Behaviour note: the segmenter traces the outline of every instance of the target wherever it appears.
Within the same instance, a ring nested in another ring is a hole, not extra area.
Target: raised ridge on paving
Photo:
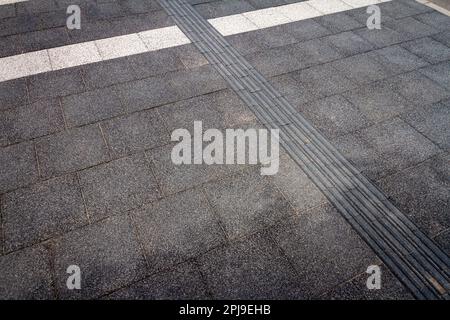
[[[328,198],[351,225],[371,247],[391,270],[418,299],[449,299],[450,287],[450,260],[446,253],[440,248],[390,202],[385,195],[353,166],[257,71],[237,52],[211,24],[199,15],[191,5],[184,0],[159,0],[159,2],[174,20],[178,26],[219,72],[233,89],[255,114],[262,123],[271,128],[280,128],[280,143],[288,153]]]

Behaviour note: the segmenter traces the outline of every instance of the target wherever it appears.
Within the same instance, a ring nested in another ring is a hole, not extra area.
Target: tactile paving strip
[[[227,42],[225,38],[195,11],[193,7],[184,0],[159,0],[161,4],[181,29],[225,79],[232,88],[267,127],[280,129],[280,143],[288,153],[307,174],[335,206],[344,217],[392,271],[411,291],[417,299],[449,299],[450,285],[450,259],[440,248],[390,202],[385,195],[342,156],[307,120],[303,118],[285,98]]]

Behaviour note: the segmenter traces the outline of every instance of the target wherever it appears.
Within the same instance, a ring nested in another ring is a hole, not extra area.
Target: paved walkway
[[[261,298],[282,299],[355,298],[410,299],[414,296],[371,249],[294,160],[283,150],[278,175],[261,177],[258,166],[201,165],[176,167],[170,159],[172,130],[193,127],[194,120],[202,120],[205,128],[236,128],[261,127],[258,119],[208,60],[186,36],[156,1],[80,1],[83,29],[72,31],[65,27],[67,0],[32,0],[0,5],[0,175],[1,250],[0,298]],[[382,14],[382,30],[368,30],[366,8],[354,8],[351,1],[337,1],[325,8],[320,1],[246,1],[191,1],[193,8],[219,30],[226,40],[276,87],[296,110],[315,126],[350,162],[384,192],[391,202],[449,255],[450,157],[450,18],[415,1],[391,1],[379,4]],[[365,285],[368,265],[382,265],[382,290],[368,291]],[[82,290],[68,290],[66,268],[73,264],[81,266]],[[303,10],[285,10],[290,3]]]

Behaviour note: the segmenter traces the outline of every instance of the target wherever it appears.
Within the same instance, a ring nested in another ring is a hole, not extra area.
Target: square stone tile
[[[76,68],[71,69],[66,69],[44,73],[32,76],[27,79],[29,92],[30,102],[36,101],[40,99],[56,97],[60,97],[81,92],[84,91],[84,85],[81,74],[80,69]]]
[[[57,240],[54,246],[54,258],[56,278],[56,285],[59,297],[63,299],[85,299],[97,297],[118,289],[132,282],[142,279],[147,273],[144,257],[139,247],[136,232],[132,227],[129,217],[125,215],[118,215],[90,225],[67,234]],[[78,265],[81,271],[81,290],[68,290],[66,285],[67,277],[66,269],[71,265]]]
[[[411,53],[407,50],[398,45],[394,45],[368,53],[372,58],[376,60],[383,65],[388,72],[392,74],[397,74],[405,72],[414,70],[428,65],[426,61]]]
[[[386,21],[386,26],[398,32],[403,35],[406,39],[410,40],[432,35],[437,33],[440,31],[434,28],[411,17],[407,17],[399,20],[392,20]]]
[[[441,63],[420,69],[419,71],[423,74],[429,78],[433,80],[441,86],[450,90],[450,61],[446,61]]]
[[[199,255],[219,245],[225,241],[224,234],[214,213],[209,207],[205,197],[200,188],[175,194],[174,195],[153,203],[139,210],[135,211],[132,215],[147,257],[151,272],[168,268],[185,260]]]
[[[422,108],[419,108],[409,113],[402,116],[403,119],[428,138],[445,150],[450,150],[450,107],[440,104],[437,104]]]
[[[338,136],[350,132],[366,127],[371,123],[359,110],[343,97],[339,95],[335,95],[300,106],[297,110],[309,120],[319,131],[323,132],[325,136],[330,137]]]
[[[378,182],[381,189],[392,199],[394,204],[425,233],[432,237],[449,228],[450,224],[448,217],[448,204],[450,200],[450,183],[449,157],[448,154],[439,156],[415,167],[409,168],[397,174],[386,177]]]
[[[22,105],[27,103],[28,99],[28,95],[27,91],[26,82],[24,79],[16,79],[18,80],[13,80],[0,83],[0,111],[17,106]]]
[[[442,151],[434,144],[402,120],[396,118],[386,122],[370,127],[362,131],[365,140],[369,142],[375,149],[386,161],[390,167],[396,170],[400,170],[421,162]]]
[[[245,16],[241,14],[236,14],[234,15],[226,16],[209,20],[209,23],[220,33],[224,36],[228,36],[246,32],[253,31],[259,29],[259,28],[255,23],[251,21]]]
[[[62,132],[49,136],[41,138],[36,142],[36,148],[42,175],[44,177],[51,177],[66,172],[71,172],[95,165],[108,160],[109,156],[107,147],[105,143],[98,125],[91,125]]]
[[[264,54],[263,51],[267,50],[266,44],[261,42],[265,29],[258,31],[254,31],[234,34],[227,37],[226,39],[230,45],[238,51],[242,55],[247,57],[249,60],[253,54],[257,52],[260,54]]]
[[[293,20],[279,12],[276,8],[266,8],[268,9],[255,10],[257,11],[244,12],[242,15],[248,19],[253,23],[260,28],[265,28],[282,24],[292,22]]]
[[[17,144],[2,148],[0,148],[0,163],[2,164],[0,167],[0,193],[20,187],[35,182],[39,178],[35,152],[33,144],[29,142],[26,142]]]
[[[387,27],[388,26],[384,26],[378,30],[379,29],[370,30],[366,28],[363,28],[355,31],[355,33],[373,44],[378,48],[380,48],[392,45],[397,44],[404,41],[404,36],[398,32]]]
[[[170,135],[164,123],[156,110],[147,110],[139,112],[102,123],[102,127],[104,131],[106,139],[113,155],[117,157],[128,154],[149,149],[166,144],[170,142]]]
[[[297,60],[301,60],[297,64],[304,68],[317,64],[321,64],[335,60],[344,57],[337,50],[331,46],[321,39],[312,39],[312,40],[300,43],[287,47],[289,53],[294,56]]]
[[[375,122],[377,122],[394,117],[411,109],[412,107],[411,103],[409,102],[399,94],[391,89],[385,82],[375,82],[351,90],[342,94],[347,99],[363,113],[365,117]]]
[[[212,1],[214,2],[208,2],[199,4],[195,6],[195,10],[204,18],[207,19],[225,16],[236,15],[243,12],[256,10],[254,7],[246,1],[218,2]]]
[[[300,83],[293,78],[290,73],[277,76],[270,79],[271,84],[284,96],[292,103],[293,103],[296,108],[308,102],[318,99],[319,97],[318,95],[314,95],[314,93],[308,91],[303,84]]]
[[[95,63],[82,67],[84,80],[85,80],[87,89],[103,88],[115,84],[130,81],[134,79],[134,70],[128,60],[128,56],[124,58],[121,58]]]
[[[2,210],[4,243],[5,251],[13,251],[23,247],[28,246],[52,237],[62,234],[87,223],[87,216],[85,212],[82,196],[76,177],[72,175],[68,175],[59,178],[53,179],[5,194],[2,199]]]
[[[151,76],[157,75],[184,68],[183,64],[174,50],[174,48],[167,49],[149,52],[141,53],[143,54],[129,56],[128,59],[134,71],[135,78],[147,78]]]
[[[79,94],[67,96],[61,99],[67,125],[70,127],[74,126],[78,126],[117,116],[125,113],[125,109],[117,92],[112,88],[103,88],[89,91]]]
[[[53,133],[58,131],[64,129],[64,121],[61,108],[58,100],[53,99],[51,100],[44,100],[31,104],[18,107],[1,112],[0,123],[0,146],[15,143],[34,138]]]
[[[290,72],[299,69],[303,68],[307,66],[305,60],[297,55],[291,53],[284,47],[279,48],[275,48],[262,51],[257,54],[249,54],[248,59],[249,63],[253,66],[266,77],[270,77]],[[311,61],[309,65],[313,64]]]
[[[146,46],[138,34],[130,34],[126,35],[114,37],[97,40],[96,39],[95,44],[98,49],[100,55],[102,59],[107,60],[140,53],[145,52],[148,50]]]
[[[280,47],[292,44],[299,42],[298,38],[290,32],[289,23],[284,25],[275,26],[270,28],[266,28],[251,32],[254,37],[255,41],[259,43],[257,48],[271,48]],[[251,46],[251,43],[247,44]]]
[[[440,62],[450,59],[450,48],[441,43],[437,41],[427,37],[428,38],[423,38],[402,44],[402,46],[414,54],[424,59],[429,62],[434,64]]]
[[[182,164],[178,165],[174,164],[171,158],[172,149],[176,144],[173,143],[162,147],[153,149],[147,152],[148,159],[152,162],[156,177],[164,195],[171,194],[197,186],[206,182],[220,178],[230,173],[230,169],[225,165],[217,165],[219,164],[208,165],[204,163],[200,164],[193,164],[193,160],[190,164]]]
[[[302,288],[297,279],[297,275],[292,268],[286,259],[272,243],[259,233],[251,238],[214,250],[203,256],[199,260],[202,272],[205,276],[208,287],[212,291],[213,298],[218,299],[297,299],[302,296]]]
[[[270,229],[270,233],[276,244],[281,248],[297,271],[297,279],[302,289],[302,298],[309,298],[317,296],[350,278],[365,271],[368,266],[377,262],[378,258],[337,211],[330,204],[307,211],[283,222],[274,229]]]
[[[297,164],[286,153],[282,153],[280,160],[280,165],[278,173],[270,177],[270,178],[287,199],[299,213],[315,207],[327,201],[323,194],[314,184]]]
[[[194,263],[188,262],[178,266],[173,270],[158,273],[152,276],[130,286],[119,290],[108,296],[107,299],[116,300],[187,300],[210,299],[206,286],[198,268]]]
[[[256,232],[263,228],[276,224],[278,220],[283,219],[294,213],[289,204],[273,183],[266,176],[261,176],[258,168],[251,168],[239,174],[214,182],[204,185],[205,192],[214,210],[218,213],[227,233],[230,238],[240,238]]]
[[[186,69],[192,69],[206,65],[209,63],[202,53],[192,44],[185,44],[187,45],[178,46],[172,49],[177,55]],[[166,50],[171,50],[170,48]]]
[[[397,300],[414,300],[413,296],[409,291],[390,271],[386,266],[381,265],[381,288],[378,290],[369,290],[366,284],[369,274],[364,273],[334,288],[319,298],[322,300]]]
[[[426,12],[431,10],[430,8],[412,1],[406,0],[407,1],[400,0],[392,1],[383,3],[379,5],[382,11],[385,11],[387,15],[393,18],[397,19],[418,14]]]
[[[79,177],[89,216],[95,221],[117,213],[119,213],[134,209],[159,197],[159,191],[149,163],[145,159],[143,154],[136,155],[112,161],[80,172]]]
[[[378,80],[384,79],[390,75],[389,71],[380,63],[375,60],[376,59],[371,58],[370,54],[366,53],[365,54],[361,54],[337,61],[332,63],[333,68],[334,68],[340,72],[348,78],[359,84],[363,83],[367,83]]]
[[[304,41],[322,37],[331,34],[330,30],[329,30],[317,22],[313,19],[303,20],[294,22],[280,26],[280,28],[294,37],[299,41]]]
[[[0,267],[2,271],[0,274],[0,298],[3,300],[39,300],[54,299],[53,288],[50,265],[50,258],[46,249],[42,246],[37,246],[22,250],[6,255],[0,257]]]
[[[434,27],[435,28],[443,31],[447,31],[450,26],[450,18],[447,16],[441,13],[434,10],[430,11],[432,12],[429,12],[415,16],[416,19],[429,25]]]
[[[437,84],[417,71],[413,71],[413,72],[402,74],[393,78],[386,80],[387,85],[398,92],[404,97],[413,103],[422,106],[438,102],[443,99],[450,96],[450,92],[441,87]]]
[[[326,37],[324,40],[330,42],[332,46],[336,48],[338,52],[342,54],[343,56],[347,56],[354,55],[369,51],[374,49],[373,45],[351,31],[346,31],[348,32],[344,32]]]
[[[328,29],[333,33],[338,33],[352,30],[364,27],[364,25],[344,12],[337,13],[330,15],[325,15],[315,18],[316,21]]]
[[[202,121],[203,131],[210,128],[223,129],[241,126],[254,122],[257,119],[244,103],[235,93],[230,90],[222,90],[190,99],[171,104],[158,109],[159,114],[162,116],[169,132],[171,132],[176,129],[183,128],[193,133],[194,121]]]
[[[80,43],[69,45],[67,45],[49,49],[48,52],[52,66],[52,70],[57,70],[101,61],[102,59],[96,46],[93,42],[86,42],[84,43]]]
[[[321,97],[328,96],[344,92],[356,86],[353,82],[343,75],[343,73],[333,68],[331,64],[326,64],[295,72],[290,75],[316,97]]]
[[[389,160],[383,157],[370,142],[366,140],[362,134],[356,132],[331,139],[331,142],[342,155],[356,168],[366,177],[373,181],[378,179],[381,177],[393,172],[393,165],[389,163]]]

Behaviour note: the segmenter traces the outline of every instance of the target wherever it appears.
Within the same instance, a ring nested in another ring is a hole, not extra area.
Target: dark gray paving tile
[[[299,112],[307,118],[319,131],[323,132],[325,136],[332,137],[340,135],[366,127],[371,123],[362,113],[347,100],[343,97],[339,95],[335,95],[316,101],[298,107]]]
[[[286,259],[282,256],[277,248],[263,236],[258,234],[241,242],[234,243],[230,246],[223,247],[210,252],[199,259],[202,272],[206,278],[207,284],[212,293],[213,297],[217,299],[295,299],[302,296],[302,286],[298,283],[296,274]]]
[[[86,203],[88,213],[92,220],[98,220],[114,214],[134,209],[159,197],[159,192],[149,164],[142,153],[136,155],[116,160],[79,172],[80,183]]]
[[[56,71],[48,72],[32,76],[27,78],[28,84],[30,103],[40,99],[65,96],[71,94],[75,94],[84,91],[84,85],[81,74],[80,69],[76,68],[66,69]]]
[[[357,83],[363,84],[383,79],[390,75],[389,71],[380,63],[371,57],[370,53],[364,53],[343,59],[332,63],[333,68],[334,68],[350,79]]]
[[[39,178],[34,148],[32,143],[24,142],[25,143],[16,144],[8,147],[0,148],[0,163],[2,164],[0,168],[0,192],[4,192],[10,190],[35,182]]]
[[[11,18],[9,17],[14,17],[16,16],[15,5],[13,4],[9,4],[7,5],[2,5],[2,9],[0,11],[0,19]]]
[[[376,82],[365,85],[359,87],[344,93],[342,95],[347,99],[363,113],[365,117],[376,122],[391,118],[409,110],[412,108],[411,103],[409,102],[399,94],[391,89],[385,82]]]
[[[417,104],[418,106],[422,106],[438,102],[443,99],[450,96],[450,92],[441,87],[440,86],[417,71],[413,71],[413,72],[402,74],[393,78],[386,80],[386,84],[399,93],[404,97],[413,103]]]
[[[364,136],[357,132],[341,136],[331,139],[331,142],[342,155],[348,160],[361,172],[368,178],[372,180],[376,180],[381,177],[393,171],[392,167],[389,163],[388,160],[378,153],[375,147],[369,141],[365,140]]]
[[[54,11],[58,9],[57,5],[55,1],[49,1],[37,0],[39,1],[24,2],[20,2],[16,3],[16,7],[18,15],[31,15],[42,12],[47,12]]]
[[[101,296],[143,278],[147,272],[144,258],[140,250],[135,231],[132,227],[129,217],[125,215],[112,217],[67,234],[57,240],[54,247],[55,261],[56,285],[59,297],[63,299],[83,299]],[[81,268],[81,290],[68,290],[66,284],[67,278],[66,267],[75,264]]]
[[[449,33],[444,31],[444,32],[439,33],[432,36],[432,38],[440,42],[448,47],[450,47],[450,35]],[[450,26],[449,27],[450,29]]]
[[[188,69],[195,68],[205,65],[209,63],[208,61],[198,49],[192,44],[189,44],[185,45],[174,48],[174,50],[184,66],[184,67]]]
[[[21,189],[5,194],[2,199],[2,211],[4,242],[5,252],[17,250],[22,247],[28,246],[52,237],[62,234],[87,223],[87,219],[80,190],[75,176],[70,175],[48,180],[42,183],[36,184],[28,188]]]
[[[113,36],[124,35],[126,34],[135,33],[148,30],[161,28],[170,26],[175,25],[173,21],[167,14],[164,10],[158,10],[147,13],[142,13],[109,19],[111,26],[111,30],[108,32]]]
[[[381,264],[381,288],[378,290],[369,290],[366,284],[367,280],[370,275],[365,273],[338,286],[320,297],[320,299],[327,300],[414,300],[413,296],[389,270],[388,268]]]
[[[446,46],[439,42],[427,37],[402,44],[402,46],[414,54],[422,58],[431,63],[436,63],[444,61],[450,59],[450,48]]]
[[[139,112],[102,123],[106,139],[111,150],[114,156],[119,156],[149,149],[169,143],[170,139],[170,135],[165,125],[156,110],[145,110],[145,111]]]
[[[74,126],[78,126],[117,116],[125,113],[125,109],[117,92],[112,88],[103,88],[89,91],[79,94],[67,96],[61,99],[67,125],[70,127]]]
[[[397,74],[405,72],[414,70],[428,65],[426,61],[411,53],[407,50],[403,48],[398,45],[394,45],[368,53],[373,58],[384,66],[385,70],[392,74]]]
[[[262,228],[273,225],[279,220],[287,217],[293,213],[293,211],[289,204],[273,183],[267,177],[261,176],[258,168],[251,168],[253,169],[243,171],[242,174],[232,176],[222,180],[204,185],[205,192],[211,204],[220,217],[229,238],[236,238],[243,237],[256,232]]]
[[[162,190],[163,194],[172,194],[199,185],[208,181],[217,179],[225,175],[229,174],[229,170],[226,165],[220,165],[216,164],[212,165],[202,164],[187,164],[175,165],[172,161],[171,156],[172,150],[175,144],[171,144],[166,146],[150,150],[151,151],[146,152],[150,161],[152,162],[158,183]]]
[[[447,230],[440,234],[434,239],[437,243],[447,254],[448,255],[450,255],[450,230]]]
[[[0,111],[3,110],[27,103],[28,99],[28,96],[26,82],[24,79],[16,79],[18,80],[13,80],[0,83]]]
[[[433,11],[415,16],[416,19],[429,25],[434,27],[435,28],[443,31],[447,31],[450,27],[450,18],[447,16],[441,13],[434,10]]]
[[[347,31],[327,37],[323,40],[329,42],[332,46],[336,48],[338,52],[342,54],[343,56],[347,56],[354,55],[369,51],[374,49],[373,45],[351,31]]]
[[[419,71],[423,74],[437,83],[443,87],[448,89],[449,91],[450,89],[450,61],[446,61],[441,63],[420,69]]]
[[[197,266],[193,263],[188,262],[177,266],[174,270],[162,272],[141,281],[126,288],[120,290],[108,296],[107,299],[130,300],[185,300],[208,299],[210,298],[203,280]]]
[[[322,37],[331,34],[330,30],[329,30],[319,23],[312,19],[303,20],[282,25],[281,24],[280,28],[294,37],[299,41],[304,41]]]
[[[355,31],[355,33],[373,44],[379,48],[388,46],[402,42],[405,40],[402,34],[385,26],[381,27],[383,28],[379,29],[370,30],[366,28],[360,29]]]
[[[394,30],[400,33],[406,39],[410,40],[432,35],[437,33],[440,31],[435,28],[417,20],[412,17],[407,17],[402,19],[396,20],[390,20],[385,22],[385,25]]]
[[[255,10],[255,7],[250,4],[244,0],[239,1],[217,1],[195,5],[195,9],[200,15],[206,19],[214,18],[251,11]]]
[[[42,100],[35,103],[7,110],[0,113],[0,145],[5,145],[15,143],[34,138],[53,133],[64,129],[64,121],[61,108],[58,100],[54,99],[50,100]]]
[[[274,48],[259,52],[255,55],[248,56],[249,63],[253,66],[265,76],[273,76],[289,72],[305,67],[305,63],[300,59],[296,57],[290,53],[283,47],[279,48]]]
[[[443,149],[450,150],[450,107],[440,104],[436,104],[422,108],[418,108],[402,116],[402,118],[416,129]]]
[[[281,5],[290,4],[288,3],[298,2],[298,0],[247,0],[247,2],[248,2],[256,8],[259,9],[277,6]]]
[[[48,177],[67,172],[78,170],[98,164],[109,159],[108,150],[101,133],[100,128],[96,125],[92,125],[79,128],[76,128],[39,139],[36,143],[36,148],[40,166],[44,177]]]
[[[408,167],[421,162],[440,152],[438,147],[403,121],[397,118],[387,122],[370,127],[362,131],[365,140],[368,141],[393,169],[398,170]]]
[[[307,176],[304,172],[285,152],[280,157],[280,164],[279,171],[270,178],[295,209],[300,212],[313,208],[327,201],[323,194]]]
[[[250,32],[241,33],[233,35],[225,37],[230,44],[234,48],[242,55],[247,56],[259,52],[269,49],[265,47],[263,42],[261,42],[261,32],[257,33],[252,31]]]
[[[133,14],[144,13],[153,11],[162,9],[161,8],[161,7],[157,1],[147,1],[143,2],[138,0],[124,0],[120,2],[120,4],[121,8],[128,14]]]
[[[355,87],[355,84],[340,72],[333,68],[331,64],[326,64],[291,73],[291,76],[302,85],[312,94],[317,97],[322,97],[340,93]]]
[[[337,50],[333,48],[329,45],[322,39],[314,39],[309,41],[303,42],[287,47],[289,53],[293,55],[296,59],[300,60],[303,67],[306,67],[321,63],[324,63],[341,58],[343,57]]]
[[[378,182],[379,186],[392,200],[395,205],[423,231],[429,235],[434,236],[443,231],[449,228],[450,224],[448,217],[448,206],[450,199],[450,169],[448,164],[450,159],[448,155],[441,155],[415,167],[409,168],[397,174],[386,177]]]
[[[397,0],[383,3],[379,5],[381,10],[391,17],[396,19],[414,15],[427,12],[433,10],[430,8],[414,1],[404,0]]]
[[[115,84],[130,81],[134,79],[134,72],[132,67],[127,58],[121,58],[108,61],[104,61],[97,63],[87,65],[82,67],[83,69],[83,77],[85,80],[87,89],[103,88]]]
[[[142,240],[144,249],[151,272],[167,268],[193,257],[197,256],[219,245],[225,241],[224,235],[219,225],[217,218],[214,213],[209,207],[205,197],[200,189],[194,189],[174,195],[153,203],[133,213],[132,215],[141,240]]]
[[[0,267],[2,271],[0,274],[0,295],[1,299],[16,300],[35,300],[54,299],[53,293],[51,272],[50,265],[50,259],[46,249],[41,246],[29,248],[6,255],[0,257]]]
[[[296,107],[305,103],[315,100],[320,97],[311,92],[308,91],[303,84],[300,83],[293,78],[290,73],[277,76],[270,79],[271,84],[283,95]]]
[[[32,51],[36,51],[56,47],[63,46],[69,44],[69,37],[65,27],[56,28],[29,32],[11,36],[12,39],[15,43],[15,50],[14,54],[18,54]]]
[[[346,13],[342,12],[343,13],[338,13],[326,15],[319,17],[315,18],[316,21],[328,29],[333,33],[338,33],[352,30],[364,27],[364,25]]]
[[[302,298],[317,296],[357,274],[364,272],[369,265],[377,263],[378,259],[369,247],[361,240],[357,234],[337,211],[331,205],[327,204],[318,208],[307,211],[283,222],[275,228],[270,230],[272,238],[281,248],[297,271],[297,277],[302,289]]]
[[[288,29],[292,31],[290,33],[285,25],[280,25],[282,26],[277,26],[254,31],[251,32],[255,40],[259,43],[259,47],[266,48],[272,48],[284,46],[292,44],[299,42],[298,38],[291,34],[297,30]]]
[[[174,50],[174,48],[169,48],[167,49],[154,51],[130,56],[128,60],[134,71],[135,78],[145,78],[156,75],[165,73],[183,68],[184,66]]]
[[[240,126],[254,122],[256,118],[253,114],[234,92],[228,90],[220,91],[171,104],[158,109],[159,114],[162,116],[169,132],[171,132],[176,129],[183,128],[193,133],[194,121],[202,121],[202,126],[204,130],[211,128],[223,128],[223,129]]]

